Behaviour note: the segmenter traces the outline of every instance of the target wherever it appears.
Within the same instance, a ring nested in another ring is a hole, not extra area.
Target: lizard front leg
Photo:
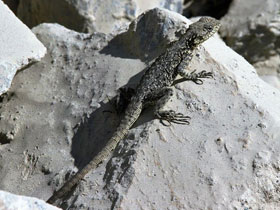
[[[202,85],[203,83],[202,79],[207,78],[213,78],[213,76],[212,72],[207,72],[204,70],[198,73],[196,73],[196,70],[192,71],[191,73],[187,73],[186,70],[189,64],[190,59],[184,59],[180,64],[178,67],[178,74],[186,80],[190,80],[199,85]]]
[[[164,106],[169,100],[173,95],[173,91],[174,92],[172,88],[165,88],[156,93],[153,93],[153,97],[149,98],[148,103],[151,103],[152,101],[156,101],[155,110],[154,115],[155,113],[156,118],[158,118],[163,125],[168,126],[172,124],[170,123],[182,124],[186,124],[188,125],[191,118],[188,116],[186,116],[181,113],[176,113],[175,111],[171,110],[164,110],[163,108]],[[164,123],[164,121],[167,121],[169,124]]]

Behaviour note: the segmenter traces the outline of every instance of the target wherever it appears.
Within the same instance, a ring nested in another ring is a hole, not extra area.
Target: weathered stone
[[[266,75],[271,74],[277,75],[280,80],[280,61],[279,57],[280,51],[280,2],[277,0],[269,0],[265,1],[259,0],[250,0],[246,1],[238,0],[234,0],[232,3],[228,13],[222,19],[221,35],[225,40],[227,44],[240,54],[246,58],[249,62],[255,66],[259,75]]]
[[[0,95],[8,90],[11,84],[13,78],[17,70],[18,70],[30,63],[39,60],[45,55],[46,51],[45,47],[39,42],[35,36],[23,23],[18,20],[11,10],[0,0],[0,41],[1,45],[0,50]]]
[[[41,200],[36,198],[28,197],[24,196],[16,195],[3,191],[0,190],[0,209],[3,210],[57,210],[61,209],[48,204]]]
[[[112,157],[102,163],[96,170],[89,173],[76,189],[68,196],[63,204],[63,208],[80,209],[107,209],[119,207],[123,209],[163,209],[167,207],[175,209],[258,209],[277,208],[279,204],[278,194],[279,188],[278,177],[279,173],[280,135],[280,92],[262,81],[248,62],[229,48],[217,36],[210,39],[197,51],[188,71],[196,69],[214,72],[214,79],[208,79],[200,86],[190,82],[181,83],[176,85],[174,97],[166,106],[192,117],[190,126],[176,125],[165,127],[152,117],[152,110],[145,110],[136,124],[131,130],[127,138],[119,144]],[[117,42],[119,34],[115,37],[98,33],[90,35],[77,33],[55,24],[41,24],[33,30],[48,49],[48,53],[42,61],[17,74],[11,88],[11,93],[4,97],[0,111],[1,115],[0,128],[2,133],[14,132],[14,143],[5,145],[0,157],[0,188],[2,189],[47,199],[58,186],[63,184],[73,170],[74,166],[80,169],[100,150],[116,127],[119,121],[115,114],[102,111],[113,109],[108,99],[115,95],[116,89],[126,84],[133,86],[139,79],[148,62],[158,56],[155,49],[152,58],[139,58],[135,55],[131,56],[130,48],[122,46],[124,42]],[[153,15],[159,25],[166,24],[166,35],[174,38],[175,28],[190,21],[182,17],[175,21],[177,15],[169,11],[154,10],[145,15]],[[146,30],[151,34],[150,28],[143,27],[130,35],[136,38]],[[166,38],[161,32],[157,43],[165,42]],[[145,46],[145,39],[139,39],[139,46]],[[135,29],[143,20],[139,18],[135,23]],[[158,45],[158,55],[165,48]],[[170,17],[170,23],[163,16]],[[135,49],[141,55],[141,49]]]
[[[150,61],[155,58],[155,56],[163,52],[166,48],[169,43],[175,38],[176,32],[185,27],[188,22],[186,22],[186,18],[179,14],[175,13],[167,13],[165,9],[154,8],[156,9],[146,11],[130,23],[128,30],[118,35],[112,42],[115,42],[123,48],[122,50],[128,53],[128,56],[132,57],[139,58],[144,61]]]
[[[21,0],[17,13],[20,19],[30,27],[35,26],[43,22],[54,22],[66,26],[67,28],[82,32],[92,32],[96,31],[100,32],[107,33],[117,30],[127,24],[133,19],[135,18],[144,11],[156,7],[160,7],[181,13],[183,8],[183,0],[171,0],[167,1],[163,0],[133,0],[135,1],[127,0],[126,1],[120,0],[115,1],[107,0],[90,0],[92,1],[84,0],[59,0],[61,1],[53,0]]]

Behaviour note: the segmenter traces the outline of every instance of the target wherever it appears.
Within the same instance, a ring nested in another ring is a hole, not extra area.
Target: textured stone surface
[[[150,128],[147,143],[139,147],[137,159],[133,166],[135,170],[135,176],[129,189],[120,206],[124,209],[154,209],[167,206],[173,209],[277,209],[280,205],[278,200],[279,180],[279,154],[280,146],[279,142],[280,134],[278,127],[280,122],[279,113],[280,102],[279,97],[280,92],[259,79],[253,67],[244,59],[218,40],[210,39],[199,52],[199,56],[192,63],[191,69],[213,69],[215,80],[207,80],[202,87],[189,83],[185,83],[178,85],[177,99],[170,103],[169,107],[176,108],[184,113],[188,113],[192,118],[190,126],[173,126],[169,128],[162,127],[156,120]]]
[[[119,0],[115,1],[107,0],[62,0],[58,1],[54,0],[21,0],[17,13],[20,19],[30,27],[35,26],[43,22],[55,22],[61,24],[70,29],[82,32],[91,32],[95,31],[107,33],[117,30],[135,18],[144,11],[156,7],[160,7],[181,13],[183,9],[183,0],[171,0],[167,1],[163,0],[152,0],[148,1],[144,0]]]
[[[176,125],[165,127],[152,117],[152,108],[145,111],[124,141],[120,143],[112,157],[102,163],[96,170],[89,173],[81,183],[60,207],[74,209],[107,209],[119,207],[123,209],[207,209],[275,209],[279,206],[280,144],[280,92],[264,82],[258,77],[254,68],[244,59],[229,48],[216,36],[210,39],[196,52],[189,71],[196,69],[214,72],[214,79],[205,80],[202,86],[189,82],[176,84],[174,98],[166,106],[192,117],[190,126]],[[131,87],[137,82],[148,63],[164,50],[167,40],[173,40],[175,29],[190,21],[169,11],[154,10],[131,24],[128,32],[124,31],[120,35],[114,36],[97,33],[91,35],[77,33],[55,24],[44,24],[32,29],[48,49],[48,53],[42,61],[20,72],[16,76],[10,91],[3,99],[0,110],[1,116],[0,127],[2,136],[13,139],[10,144],[0,145],[0,189],[45,199],[69,178],[70,173],[82,167],[101,149],[118,124],[118,118],[114,113],[102,112],[113,109],[108,99],[115,95],[118,88],[128,83]],[[156,22],[155,32],[165,29],[157,38],[158,48],[151,48],[146,39],[138,39],[146,31],[153,35],[150,24],[146,29],[143,24],[148,17]],[[133,54],[125,41],[140,40],[135,46],[137,53]],[[150,56],[144,57],[145,52]]]
[[[234,0],[232,3],[228,13],[222,19],[221,35],[224,37],[227,44],[247,59],[250,63],[254,65],[259,75],[276,75],[280,80],[280,56],[279,58],[280,50],[280,2],[277,0],[268,0],[264,1],[260,0],[250,0],[246,1],[238,0]]]
[[[35,36],[23,23],[19,21],[13,13],[1,0],[0,3],[0,41],[1,45],[0,50],[0,95],[6,91],[7,91],[11,84],[13,78],[17,70],[22,68],[31,62],[37,61],[41,59],[45,55],[46,51],[45,47],[39,42]]]
[[[24,196],[16,195],[3,191],[0,190],[0,209],[3,210],[32,210],[59,210],[60,208],[55,207],[46,203],[43,201],[36,198],[28,197]]]

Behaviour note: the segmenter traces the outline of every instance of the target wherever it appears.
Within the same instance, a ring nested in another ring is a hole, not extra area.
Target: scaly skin
[[[202,17],[196,22],[190,25],[190,26],[178,41],[173,42],[167,50],[155,60],[153,64],[147,69],[135,91],[135,93],[131,98],[129,105],[126,109],[124,117],[116,131],[103,149],[81,170],[71,179],[66,183],[48,199],[47,203],[53,203],[69,192],[74,186],[78,184],[83,177],[90,171],[96,168],[100,162],[107,158],[121,140],[125,137],[129,130],[138,118],[139,117],[144,106],[151,103],[157,102],[155,116],[160,119],[175,123],[188,124],[189,117],[175,112],[171,110],[167,111],[162,110],[163,106],[172,94],[172,90],[170,88],[178,74],[188,80],[197,81],[201,81],[200,78],[206,78],[212,75],[211,73],[196,74],[192,73],[191,75],[184,72],[193,56],[193,51],[202,43],[218,31],[220,24],[216,19],[208,17]]]

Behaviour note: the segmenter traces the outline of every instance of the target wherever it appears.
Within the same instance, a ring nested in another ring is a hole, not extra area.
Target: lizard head
[[[202,17],[196,22],[190,25],[188,29],[187,30],[187,36],[189,40],[188,40],[193,47],[195,47],[197,46],[208,39],[209,38],[215,33],[219,30],[220,26],[220,22],[214,18],[208,17]]]

